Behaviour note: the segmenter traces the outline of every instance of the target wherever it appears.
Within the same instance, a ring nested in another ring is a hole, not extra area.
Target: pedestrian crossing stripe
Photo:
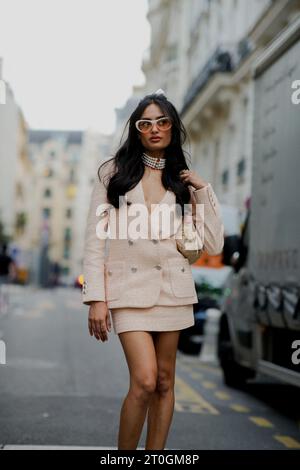
[[[211,414],[218,415],[219,411],[208,402],[195,390],[182,379],[177,375],[175,377],[175,410],[179,412],[201,413],[206,414]]]

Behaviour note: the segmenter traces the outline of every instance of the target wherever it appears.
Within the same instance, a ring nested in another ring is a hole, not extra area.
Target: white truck
[[[300,22],[298,18],[282,32],[262,54],[255,64],[253,77],[255,94],[252,183],[251,203],[246,223],[241,237],[225,237],[223,262],[234,267],[228,280],[221,309],[217,345],[217,352],[225,383],[231,386],[239,386],[260,373],[300,387],[300,98],[297,88],[300,84]]]

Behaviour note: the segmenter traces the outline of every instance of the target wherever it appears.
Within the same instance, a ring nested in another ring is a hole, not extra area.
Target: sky
[[[10,84],[17,102],[20,106],[29,126],[35,129],[57,129],[94,130],[107,134],[113,133],[115,125],[115,108],[123,106],[132,93],[132,86],[145,83],[145,77],[141,69],[143,57],[150,44],[151,29],[146,17],[148,6],[147,0],[0,0],[0,56],[3,60],[2,71],[2,78]]]

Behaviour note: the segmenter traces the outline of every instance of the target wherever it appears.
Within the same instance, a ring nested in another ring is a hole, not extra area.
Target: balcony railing
[[[182,113],[188,108],[195,98],[208,82],[216,73],[221,72],[226,73],[231,72],[237,68],[244,59],[248,56],[252,49],[251,45],[247,37],[245,38],[235,45],[219,45],[215,50],[203,67],[198,75],[192,83],[184,99],[183,106],[181,112]]]

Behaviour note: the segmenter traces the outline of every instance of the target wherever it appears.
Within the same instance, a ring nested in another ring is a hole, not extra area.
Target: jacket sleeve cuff
[[[106,301],[105,296],[99,291],[92,291],[87,294],[82,293],[82,300],[83,304],[87,305],[91,305],[92,302],[99,301]]]
[[[94,272],[89,274],[84,275],[84,281],[82,287],[82,300],[83,304],[88,305],[93,301],[106,301],[105,289],[104,284],[104,273],[96,272],[98,273]]]
[[[219,202],[209,182],[205,187],[192,191],[197,204],[204,204],[204,248],[207,253],[212,255],[216,255],[222,252],[224,244],[224,227],[221,216],[221,211]]]
[[[207,185],[200,189],[194,190],[193,193],[194,197],[195,196],[197,204],[198,203],[207,204],[212,208],[215,215],[220,216],[220,210],[219,203],[210,183],[207,184]]]

